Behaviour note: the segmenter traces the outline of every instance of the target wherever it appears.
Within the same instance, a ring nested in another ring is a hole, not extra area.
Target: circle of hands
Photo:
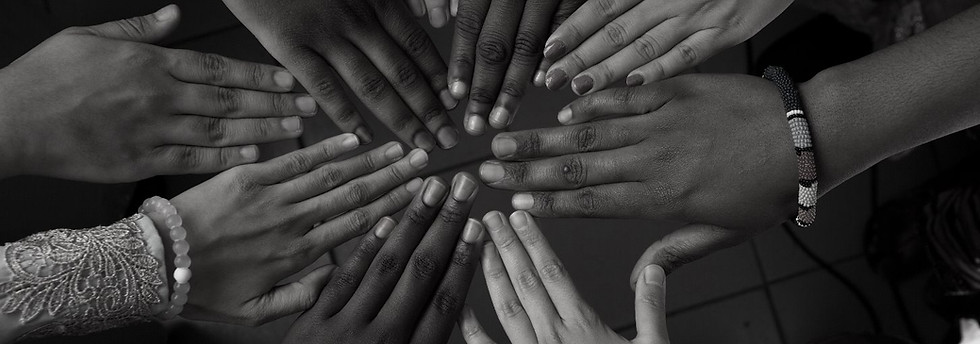
[[[605,325],[583,299],[538,226],[535,217],[637,218],[667,220],[688,224],[652,244],[635,265],[631,278],[636,294],[637,343],[667,343],[664,302],[666,274],[687,262],[740,242],[786,218],[795,208],[795,156],[783,149],[786,123],[757,109],[782,109],[778,92],[761,78],[736,75],[677,75],[754,34],[788,6],[788,1],[706,0],[394,0],[224,0],[229,8],[285,68],[153,45],[176,30],[181,16],[175,5],[141,17],[89,27],[67,28],[0,71],[0,99],[28,116],[4,116],[26,151],[7,157],[18,164],[6,173],[40,175],[95,182],[128,182],[156,175],[223,172],[171,200],[183,218],[196,278],[183,314],[185,318],[255,325],[302,311],[284,341],[352,343],[434,343],[447,341],[456,321],[469,344],[493,343],[464,302],[474,273],[482,266],[495,311],[512,343],[601,343],[630,342]],[[462,138],[447,110],[464,105],[463,132],[474,135],[511,126],[530,84],[556,90],[568,84],[581,97],[559,111],[557,127],[500,133],[491,141],[494,160],[483,163],[478,177],[462,172],[451,181],[416,178],[427,165],[430,150],[453,148]],[[303,119],[321,111],[346,133],[261,163],[257,144],[301,136]],[[490,212],[478,220],[468,218],[481,181],[491,188],[515,191],[512,215]],[[279,284],[336,246],[364,235],[346,263],[315,268],[296,282]],[[436,29],[455,21],[449,66],[414,16],[427,18]],[[404,143],[392,142],[366,152],[352,153],[376,135],[365,119],[372,114]],[[625,77],[629,88],[608,88]],[[47,78],[32,77],[36,71],[46,71]],[[371,113],[360,113],[356,101]],[[390,216],[404,210],[399,221]]]

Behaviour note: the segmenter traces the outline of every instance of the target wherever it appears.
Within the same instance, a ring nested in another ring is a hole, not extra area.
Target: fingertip
[[[253,163],[257,161],[259,156],[259,151],[257,146],[253,145],[242,147],[239,151],[240,156],[241,156],[243,161],[247,163]]]
[[[512,213],[509,218],[512,226],[516,229],[520,230],[526,228],[530,225],[531,221],[530,214],[525,211],[519,210]]]
[[[159,22],[167,22],[171,21],[175,19],[180,15],[180,11],[178,5],[174,4],[170,4],[160,9],[153,14],[155,19]]]
[[[397,224],[395,220],[388,216],[385,216],[378,221],[373,230],[375,236],[381,239],[386,239],[390,234]]]
[[[645,78],[639,73],[634,71],[628,75],[626,81],[626,85],[631,87],[638,86],[645,84]]]
[[[449,90],[451,94],[455,99],[460,100],[464,99],[467,95],[468,91],[468,86],[466,82],[459,80],[454,80],[450,85]]]
[[[507,127],[511,123],[513,115],[511,111],[503,106],[496,106],[491,112],[489,121],[492,127],[496,129],[503,129]]]
[[[302,112],[302,116],[307,117],[311,117],[317,114],[317,105],[314,99],[311,96],[305,95],[296,98],[295,103],[298,109]]]
[[[546,73],[542,70],[538,70],[535,74],[533,78],[533,82],[534,86],[539,87],[541,87],[545,86],[546,77]]]
[[[553,91],[558,90],[564,87],[568,80],[568,75],[563,69],[559,68],[555,68],[547,72],[545,85],[548,89]]]
[[[486,130],[486,122],[482,117],[474,113],[470,113],[466,115],[464,127],[467,133],[473,136],[480,136],[484,134]]]
[[[534,207],[534,198],[529,194],[522,193],[518,193],[513,196],[512,201],[512,207],[517,210],[523,210],[527,211]]]
[[[549,60],[553,61],[557,60],[566,54],[567,47],[563,40],[553,37],[551,37],[546,45],[544,52],[544,57]]]
[[[444,106],[445,110],[453,110],[458,106],[459,100],[457,100],[449,89],[445,89],[440,92],[439,97]]]
[[[293,89],[295,85],[295,79],[292,74],[285,70],[279,70],[274,73],[273,78],[275,83],[283,90],[288,91]]]
[[[666,277],[666,273],[664,269],[658,265],[652,264],[645,267],[643,272],[644,278],[645,283],[649,285],[664,285]]]
[[[441,28],[447,24],[449,16],[445,8],[440,6],[441,7],[435,7],[428,10],[430,23],[435,28]]]
[[[423,182],[424,181],[420,178],[417,177],[406,183],[405,187],[408,192],[414,195],[415,194],[421,189]]]
[[[365,145],[370,144],[373,140],[374,135],[372,130],[368,127],[362,125],[355,129],[353,133],[357,136],[361,144]]]
[[[571,123],[573,113],[571,108],[570,106],[566,106],[561,110],[559,112],[557,118],[560,123],[564,125],[572,124]]]
[[[468,219],[463,231],[462,237],[462,241],[469,244],[477,244],[483,241],[484,233],[485,231],[482,223],[474,219]]]

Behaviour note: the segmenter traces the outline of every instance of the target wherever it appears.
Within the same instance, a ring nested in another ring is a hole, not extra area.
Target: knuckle
[[[535,63],[541,54],[543,42],[538,35],[533,32],[526,30],[522,30],[516,35],[514,46],[514,60],[524,64],[530,64]]]
[[[470,95],[470,101],[472,102],[486,104],[491,104],[495,102],[496,98],[496,94],[485,88],[481,86],[476,86],[474,85],[471,90]]]
[[[226,141],[228,131],[222,120],[217,118],[210,117],[202,120],[203,129],[209,142],[214,145],[223,145]]]
[[[518,140],[518,147],[517,152],[523,155],[528,156],[536,156],[541,154],[542,144],[542,139],[539,133],[535,132],[529,132],[524,135]]]
[[[251,193],[259,188],[259,185],[251,174],[240,170],[236,170],[238,171],[233,172],[232,180],[236,190],[246,194]]]
[[[346,222],[348,230],[352,233],[362,233],[367,232],[370,228],[369,214],[365,211],[361,209],[356,209],[347,213],[346,218],[347,216]]]
[[[543,281],[548,282],[555,282],[567,279],[568,274],[563,264],[557,261],[552,260],[544,264],[544,265],[539,271],[540,276]]]
[[[688,44],[679,44],[677,47],[680,57],[684,64],[688,66],[691,66],[695,64],[699,61],[699,52],[692,46]]]
[[[504,169],[506,177],[516,184],[523,185],[527,180],[528,175],[530,166],[528,162],[517,162],[513,163],[503,164]]]
[[[583,186],[587,178],[587,172],[585,167],[582,162],[580,157],[576,156],[571,156],[573,157],[566,158],[560,167],[561,178],[563,178],[566,183],[576,188]]]
[[[610,20],[615,18],[615,0],[596,0],[594,9],[597,16],[607,22]]]
[[[378,258],[376,262],[377,266],[376,270],[380,273],[385,275],[396,274],[400,273],[401,267],[400,261],[402,261],[398,255],[391,253],[382,253]]]
[[[317,178],[317,183],[322,187],[321,190],[331,190],[335,188],[343,179],[343,174],[341,170],[332,168],[328,168],[318,173]]]
[[[633,101],[635,98],[635,93],[633,88],[625,87],[617,88],[612,92],[612,97],[614,102],[624,105],[633,103]]]
[[[253,64],[247,64],[245,74],[246,72],[247,81],[250,86],[255,88],[259,88],[264,82],[265,78],[265,74],[263,70],[259,65]]]
[[[409,177],[407,173],[400,168],[396,166],[392,166],[386,169],[387,178],[389,181],[400,182],[405,180]]]
[[[328,78],[322,78],[314,83],[312,86],[312,90],[318,94],[330,97],[339,96],[343,90],[339,86],[339,85],[332,80]]]
[[[403,62],[395,67],[396,73],[396,78],[398,85],[402,87],[407,88],[411,87],[415,85],[419,79],[419,71],[415,67],[415,66],[407,62]]]
[[[556,200],[553,194],[549,193],[537,193],[533,195],[535,208],[536,207],[546,213],[553,214],[557,214]]]
[[[503,302],[500,310],[504,317],[512,319],[524,315],[526,312],[523,306],[518,299],[510,299]]]
[[[427,280],[433,278],[439,266],[439,262],[431,253],[422,251],[424,252],[417,253],[412,259],[412,276],[419,280]]]
[[[516,236],[510,235],[506,235],[498,241],[495,241],[496,245],[499,252],[504,253],[509,252],[522,247],[522,244]]]
[[[510,47],[500,35],[496,33],[484,33],[477,45],[477,51],[478,57],[488,64],[494,66],[501,66],[508,62],[511,56]]]
[[[359,86],[358,91],[360,95],[369,101],[378,101],[382,99],[387,90],[388,86],[386,85],[386,81],[377,75],[372,75],[361,79],[363,80]]]
[[[454,253],[452,261],[453,266],[460,268],[468,268],[473,266],[472,256],[473,256],[472,250],[469,248],[467,244],[460,243],[457,246]]]
[[[347,188],[346,197],[348,204],[355,205],[360,205],[368,201],[368,194],[369,194],[367,186],[362,183],[357,182],[350,184]]]
[[[240,109],[240,103],[242,96],[239,90],[228,88],[218,88],[216,94],[216,102],[220,107],[222,112],[226,114],[230,114],[238,112]]]
[[[446,290],[440,290],[435,296],[433,300],[433,306],[438,313],[445,316],[450,316],[456,314],[461,307],[460,296],[456,293]]]
[[[662,49],[662,45],[658,39],[649,35],[644,35],[633,43],[635,53],[644,60],[652,60],[659,56]]]
[[[424,226],[427,222],[427,217],[425,213],[422,205],[417,205],[417,204],[406,211],[405,217],[409,222],[411,227],[419,227]]]
[[[574,143],[579,152],[589,152],[595,150],[598,144],[598,132],[594,125],[585,125],[575,130],[573,135]]]
[[[490,280],[504,280],[508,279],[508,274],[506,270],[502,267],[498,267],[496,268],[490,268],[486,269],[485,273],[485,277]]]
[[[427,45],[429,38],[427,34],[424,30],[417,28],[412,28],[402,43],[407,53],[411,56],[419,56],[424,54],[427,50]]]
[[[454,225],[463,223],[467,220],[468,212],[462,207],[457,203],[453,203],[447,202],[447,203],[440,212],[439,215],[441,221],[447,224]]]
[[[516,81],[512,80],[508,80],[502,85],[501,92],[516,99],[520,99],[524,97],[525,93],[525,86]]]
[[[426,123],[430,123],[439,119],[443,116],[444,112],[441,108],[436,107],[432,107],[427,110],[422,111],[420,115],[419,114],[419,119]]]
[[[516,281],[518,287],[522,290],[527,291],[536,289],[541,286],[540,280],[537,274],[534,270],[522,270],[518,275]]]
[[[616,22],[611,22],[605,26],[604,31],[608,41],[617,49],[622,48],[626,43],[627,37],[627,33],[624,27],[620,24]]]
[[[287,103],[291,100],[285,95],[271,95],[270,101],[269,103],[274,114],[286,114],[290,112],[288,109],[292,106]]]
[[[592,216],[596,215],[599,208],[599,203],[595,194],[591,188],[587,188],[578,192],[577,199],[577,205],[583,215],[588,216]]]
[[[303,154],[294,154],[289,156],[284,161],[286,169],[293,175],[297,175],[308,171],[312,167],[314,163],[309,155]]]
[[[214,84],[218,84],[223,82],[228,68],[227,61],[223,58],[217,55],[208,53],[200,54],[201,61],[200,62],[205,74],[205,79],[207,83]]]
[[[470,40],[476,39],[481,31],[483,22],[480,12],[469,6],[465,6],[461,4],[456,17],[456,33],[462,38]]]
[[[335,276],[333,283],[336,287],[342,288],[346,288],[355,287],[359,284],[358,277],[354,272],[348,269],[345,269]]]
[[[400,114],[395,116],[391,120],[391,125],[393,130],[397,132],[408,130],[414,127],[415,119],[408,114]]]
[[[169,158],[177,169],[183,171],[192,170],[204,164],[203,156],[195,150],[188,147],[183,147],[181,148],[173,149],[170,154]]]
[[[146,23],[142,20],[138,18],[131,18],[114,22],[119,28],[121,30],[131,37],[139,37],[143,35],[147,28]]]

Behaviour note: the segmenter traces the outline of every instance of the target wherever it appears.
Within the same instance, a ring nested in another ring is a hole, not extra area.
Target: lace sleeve
[[[53,335],[82,335],[149,320],[155,315],[166,309],[167,291],[163,276],[164,271],[162,243],[151,221],[141,215],[136,215],[111,225],[79,230],[58,229],[35,234],[0,248],[0,314],[5,322],[17,321],[11,326],[20,337],[39,337]]]

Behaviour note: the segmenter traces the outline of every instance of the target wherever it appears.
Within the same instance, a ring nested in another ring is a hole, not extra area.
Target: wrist
[[[821,196],[853,176],[874,164],[874,160],[866,158],[868,144],[854,141],[862,138],[861,132],[869,129],[858,123],[850,123],[848,113],[842,102],[847,92],[844,88],[847,76],[836,68],[830,68],[819,73],[811,79],[799,85],[800,96],[809,119],[821,188],[819,193]]]

